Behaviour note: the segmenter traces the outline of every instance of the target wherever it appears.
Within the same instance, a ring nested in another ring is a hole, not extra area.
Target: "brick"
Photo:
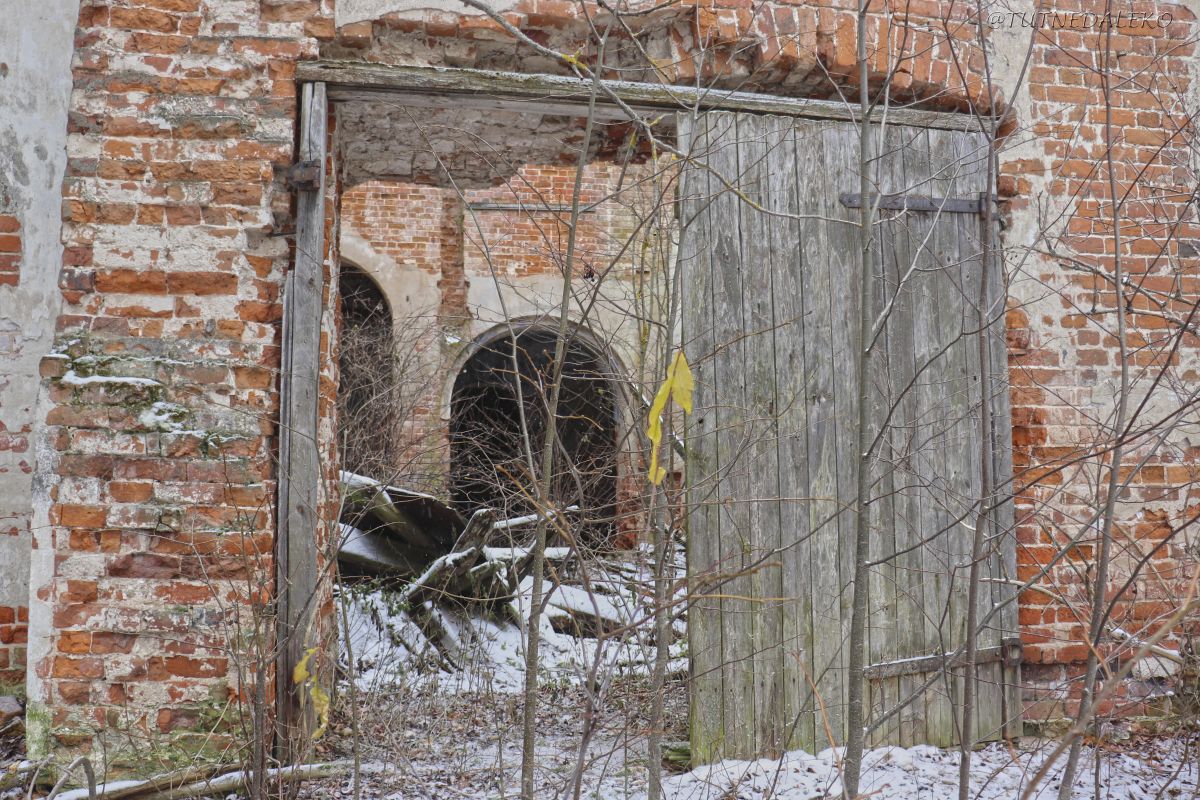
[[[167,289],[170,294],[203,295],[234,294],[237,289],[237,276],[232,274],[212,272],[184,272],[182,273],[168,273],[167,278]]]
[[[104,677],[103,661],[98,658],[75,658],[64,656],[56,656],[53,661],[52,675],[56,678],[79,679],[99,679]]]
[[[98,528],[103,527],[106,521],[108,511],[106,507],[74,505],[60,505],[58,510],[59,524],[70,527]]]
[[[110,561],[107,572],[111,577],[140,578],[174,578],[180,575],[180,562],[178,557],[147,553],[126,553],[115,558]]]

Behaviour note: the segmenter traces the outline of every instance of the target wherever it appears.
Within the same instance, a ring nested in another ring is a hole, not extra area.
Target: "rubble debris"
[[[488,586],[486,571],[500,571],[500,564],[479,571],[480,561],[501,562],[515,568],[517,575],[523,574],[530,557],[518,557],[517,548],[497,548],[489,546],[501,533],[506,543],[521,543],[530,538],[541,515],[531,514],[498,521],[491,510],[479,510],[469,521],[448,504],[431,495],[384,484],[364,476],[342,471],[343,498],[339,560],[352,574],[413,580],[416,584],[450,580],[463,589],[462,581]],[[577,505],[560,512],[548,511],[550,519],[578,511]],[[438,588],[452,594],[455,587],[447,584]]]
[[[369,575],[384,575],[405,578],[420,574],[428,563],[450,551],[466,525],[466,520],[455,510],[431,495],[386,485],[364,476],[341,472],[343,492],[341,517],[342,541],[339,551],[339,560],[354,571]]]

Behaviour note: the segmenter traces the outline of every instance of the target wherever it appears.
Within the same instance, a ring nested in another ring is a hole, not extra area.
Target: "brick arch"
[[[634,410],[636,400],[621,377],[627,374],[621,360],[611,348],[584,323],[570,321],[569,338],[597,360],[606,380],[611,399],[611,433],[613,437],[613,470],[610,504],[616,521],[605,529],[604,540],[630,545],[627,533],[636,527],[640,512],[636,487],[641,484],[640,453],[634,427],[637,416]],[[552,315],[519,317],[508,323],[497,324],[472,340],[449,365],[442,388],[441,417],[453,433],[455,397],[460,381],[468,367],[491,347],[513,336],[540,334],[552,337],[557,336],[558,319]],[[451,469],[453,469],[453,436],[451,432]],[[454,486],[455,478],[451,474],[450,483]]]

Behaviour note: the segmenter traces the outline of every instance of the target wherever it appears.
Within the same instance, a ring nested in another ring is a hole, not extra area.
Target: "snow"
[[[367,476],[343,470],[339,472],[340,483],[347,489],[351,491],[365,489],[385,489],[399,493],[409,498],[414,498],[418,497],[436,501],[440,503],[444,502],[434,495],[404,487],[388,486],[381,482]]]
[[[374,758],[400,759],[396,779],[376,782],[364,796],[392,800],[481,800],[517,794],[520,745],[518,702],[524,686],[525,634],[515,620],[528,620],[532,579],[525,578],[509,607],[471,614],[448,607],[424,608],[442,625],[450,652],[460,654],[459,663],[447,666],[407,613],[399,591],[345,591],[340,598],[349,621],[348,635],[365,704],[387,721],[374,729],[395,731],[396,740],[379,743]],[[541,622],[541,659],[538,749],[538,797],[566,797],[579,755],[582,700],[590,692],[592,668],[607,688],[597,715],[597,731],[586,752],[581,797],[604,800],[647,800],[644,710],[646,680],[655,652],[646,634],[652,611],[652,579],[645,551],[622,560],[587,563],[591,596],[576,582],[546,588],[551,591]],[[664,800],[833,800],[841,797],[841,749],[830,749],[814,754],[796,750],[776,759],[725,761],[665,777]],[[1071,800],[1163,800],[1200,796],[1200,766],[1191,741],[1167,738],[1085,746]],[[922,745],[908,748],[882,747],[867,752],[860,790],[864,796],[884,800],[958,800],[958,751]],[[1017,800],[1058,742],[1025,737],[1014,744],[990,744],[972,754],[971,800]],[[559,633],[550,623],[555,614],[597,615],[622,624],[620,634],[600,639]],[[678,678],[661,690],[674,710],[667,723],[667,740],[686,739],[686,688]],[[669,674],[686,674],[686,629],[683,619],[675,619]],[[1055,800],[1065,760],[1063,755],[1030,795],[1036,800]],[[496,548],[489,557],[521,557],[522,548]],[[331,786],[312,786],[305,798],[326,797]],[[391,697],[400,711],[388,711],[382,699]],[[675,599],[682,600],[687,587],[679,580]],[[675,567],[682,575],[683,553],[678,552]]]
[[[840,747],[812,755],[798,750],[781,758],[752,761],[725,761],[671,777],[664,782],[665,797],[671,800],[806,800],[842,797],[839,764],[842,753]],[[910,800],[950,800],[958,796],[959,752],[923,745],[910,748],[887,747],[870,750],[865,757],[860,793],[867,796]],[[1144,800],[1196,791],[1200,785],[1200,773],[1184,742],[1175,740],[1143,752],[1101,752],[1099,800]],[[1011,751],[1001,744],[992,744],[973,754],[971,797],[975,800],[1016,800],[1055,746],[1055,742],[1026,739],[1034,747]],[[1086,746],[1071,797],[1081,800],[1096,798],[1095,749]],[[1030,797],[1040,800],[1056,798],[1065,759],[1063,755]]]
[[[433,686],[442,691],[518,692],[524,687],[525,631],[514,620],[528,620],[532,602],[532,578],[526,576],[507,608],[494,609],[488,614],[447,607],[423,607],[434,615],[447,635],[441,650],[455,652],[458,663],[448,665],[410,617],[403,589],[345,590],[340,595],[348,621],[348,639],[360,688],[391,686]],[[644,590],[651,580],[642,564],[617,563],[612,565],[594,564],[589,570],[593,591],[590,595],[577,585],[545,583],[547,610],[540,618],[540,664],[542,679],[553,684],[580,684],[598,662],[602,671],[617,675],[646,675],[653,661],[654,649],[646,635],[651,625],[640,625],[636,631],[628,623],[651,620],[653,596]],[[599,616],[609,630],[619,628],[619,633],[600,639],[555,631],[554,620],[567,614],[584,618]],[[517,560],[526,552],[521,548],[485,548],[486,557],[499,560]],[[684,663],[685,637],[680,634],[672,645],[673,669]],[[548,557],[565,558],[571,554],[566,547],[547,549]],[[443,556],[430,565],[429,572],[451,556]],[[345,647],[341,659],[349,664]]]
[[[146,782],[142,780],[124,780],[98,784],[95,793],[100,794],[140,786]],[[87,787],[83,788],[70,790],[56,795],[57,800],[87,800],[90,796]]]
[[[112,385],[121,385],[141,387],[158,387],[162,385],[159,381],[146,378],[123,376],[115,376],[97,375],[81,376],[73,370],[69,370],[60,379],[62,384],[70,386],[83,386],[99,384]]]
[[[178,433],[184,430],[183,420],[188,416],[188,409],[177,404],[158,400],[139,414],[139,421],[143,426],[161,431]]]
[[[469,691],[518,692],[524,687],[525,637],[522,629],[510,621],[439,607],[431,609],[446,631],[451,649],[463,653],[460,670],[438,669],[438,655],[399,602],[402,593],[379,590],[368,592],[346,591],[339,597],[346,609],[350,650],[354,657],[358,686],[365,691],[391,685],[432,685],[439,690],[454,692]],[[540,618],[541,641],[540,658],[542,679],[551,684],[581,682],[598,658],[604,670],[628,674],[646,674],[653,659],[653,647],[630,634],[603,640],[578,637],[554,630],[549,612]],[[585,593],[573,587],[559,586],[549,597],[550,606],[573,608],[590,615],[595,612]],[[630,618],[635,611],[599,594],[595,595],[603,617],[619,621]],[[527,619],[531,601],[531,579],[526,578],[512,604],[519,619]],[[683,642],[672,645],[679,658]]]
[[[505,519],[499,520],[493,524],[493,530],[505,530],[514,527],[518,527],[536,522],[543,516],[538,513],[531,514]],[[546,515],[547,518],[552,519],[561,513],[575,512],[579,510],[579,505],[572,505],[567,507],[560,512],[551,509]]]

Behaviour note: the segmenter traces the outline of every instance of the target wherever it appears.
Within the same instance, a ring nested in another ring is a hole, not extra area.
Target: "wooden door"
[[[869,276],[861,273],[859,127],[844,121],[713,112],[680,119],[680,145],[687,153],[680,189],[683,345],[697,376],[695,410],[686,423],[693,754],[697,761],[772,754],[798,747],[811,750],[845,742],[847,643],[851,615],[859,403],[868,402],[875,446],[872,451],[868,723],[871,743],[948,745],[958,740],[970,557],[981,492],[980,459],[990,458],[999,488],[980,592],[981,619],[996,606],[979,635],[977,740],[1014,732],[1019,714],[1015,691],[1019,658],[1014,592],[1015,553],[1009,492],[1011,447],[1003,327],[1003,284],[995,255],[984,270],[981,197],[986,187],[986,141],[965,116],[962,130],[889,126],[873,129],[872,206],[876,207]],[[878,335],[872,343],[868,386],[856,386],[862,280],[873,281]],[[978,411],[983,401],[992,408],[992,432],[984,437]],[[986,280],[986,327],[977,324],[980,281]],[[979,336],[986,337],[987,369],[980,364]]]

